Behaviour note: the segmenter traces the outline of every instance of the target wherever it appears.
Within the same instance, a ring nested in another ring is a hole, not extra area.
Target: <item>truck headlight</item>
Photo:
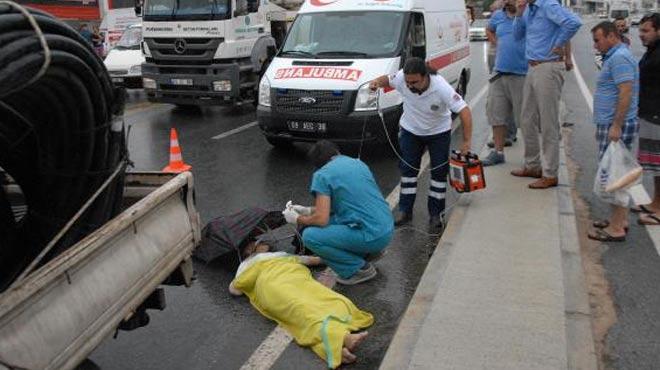
[[[213,81],[213,90],[217,92],[227,92],[232,90],[232,85],[230,80],[221,80],[217,81]]]
[[[130,68],[129,73],[135,75],[141,75],[141,65],[135,65]]]
[[[156,81],[150,78],[143,78],[143,88],[148,89],[157,89],[157,86]]]
[[[377,103],[379,96],[379,90],[373,91],[369,88],[369,83],[366,83],[359,88],[358,91],[354,111],[364,111],[373,110],[377,109]]]
[[[270,95],[270,83],[267,77],[265,75],[261,80],[259,86],[259,104],[263,106],[271,106]]]

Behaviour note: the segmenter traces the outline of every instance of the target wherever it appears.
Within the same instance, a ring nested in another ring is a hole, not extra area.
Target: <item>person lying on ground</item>
[[[300,346],[309,347],[319,356],[326,361],[329,368],[336,368],[342,364],[354,363],[358,358],[354,353],[360,343],[366,339],[369,332],[351,333],[373,325],[373,316],[369,313],[358,309],[349,299],[316,281],[307,266],[315,266],[323,263],[319,257],[293,255],[282,252],[269,252],[269,245],[250,243],[243,252],[244,260],[240,265],[234,279],[229,286],[229,290],[232,295],[246,295],[253,306],[264,316],[275,321],[292,335]]]

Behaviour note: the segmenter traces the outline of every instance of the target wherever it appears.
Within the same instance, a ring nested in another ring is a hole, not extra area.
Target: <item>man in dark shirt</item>
[[[640,124],[639,161],[647,173],[654,176],[654,196],[651,204],[639,207],[641,212],[639,222],[648,225],[660,225],[660,99],[660,13],[653,13],[642,18],[639,29],[641,42],[647,49],[639,64],[640,70],[639,119]]]

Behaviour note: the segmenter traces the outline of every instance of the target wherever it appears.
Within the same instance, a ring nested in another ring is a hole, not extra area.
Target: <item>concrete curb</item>
[[[591,370],[597,370],[598,366],[591,324],[591,313],[585,281],[582,264],[576,218],[571,191],[573,185],[570,180],[566,159],[565,148],[562,142],[560,151],[559,185],[557,189],[561,251],[564,289],[568,369]]]
[[[451,255],[454,249],[456,238],[460,233],[466,213],[471,201],[471,194],[464,194],[460,199],[452,212],[442,237],[437,246],[423,274],[419,284],[405,312],[381,364],[380,370],[399,370],[409,368],[413,351],[419,338],[419,332],[424,325],[429,312],[433,306],[434,298],[440,285],[447,266],[451,259]]]
[[[576,219],[571,191],[571,186],[563,143],[560,150],[559,185],[556,190],[558,209],[562,271],[563,279],[567,370],[597,370],[598,366],[591,328],[591,313],[582,265]],[[450,217],[445,232],[427,266],[415,293],[408,306],[380,366],[380,370],[397,370],[410,368],[413,353],[419,339],[419,333],[426,323],[427,317],[433,306],[435,296],[442,282],[445,271],[451,260],[451,256],[455,249],[457,237],[461,232],[471,199],[471,194],[464,194],[460,199]]]

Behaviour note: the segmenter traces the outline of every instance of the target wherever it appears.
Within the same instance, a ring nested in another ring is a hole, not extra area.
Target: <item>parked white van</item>
[[[142,80],[141,65],[145,60],[141,50],[142,34],[141,24],[137,24],[127,27],[123,32],[121,37],[105,58],[104,63],[114,83],[119,86],[123,86],[127,88],[142,88]]]
[[[382,111],[390,134],[396,134],[402,109],[401,96],[395,90],[370,92],[368,82],[381,75],[392,74],[399,70],[408,57],[415,56],[423,58],[462,94],[466,93],[470,77],[469,60],[470,52],[467,14],[464,0],[308,0],[301,8],[282,45],[260,82],[257,116],[260,128],[268,141],[275,146],[287,145],[293,141],[312,141],[327,139],[338,142],[381,141],[385,136],[378,110]]]

